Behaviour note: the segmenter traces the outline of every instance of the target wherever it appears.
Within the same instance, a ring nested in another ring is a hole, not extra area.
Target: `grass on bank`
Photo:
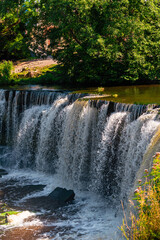
[[[131,224],[127,224],[126,216],[123,221],[123,225],[120,228],[126,240],[159,240],[160,238],[160,153],[156,153],[154,157],[153,166],[150,174],[149,175],[147,168],[145,171],[145,177],[144,175],[145,181],[143,185],[142,182],[144,181],[139,180],[139,186],[135,191],[135,196],[134,201],[135,199],[136,203],[131,202],[131,203],[134,207],[136,211],[136,213],[130,213],[130,218]]]
[[[30,71],[27,68],[23,71],[19,73],[12,74],[12,80],[14,85],[19,85],[36,84],[53,84],[57,83],[60,79],[60,73],[57,68],[57,65],[53,64],[54,65],[46,66],[41,68],[37,67],[34,68],[34,70]]]
[[[60,70],[56,64],[53,64],[49,66],[39,67],[34,67],[31,69],[30,69],[26,67],[20,72],[18,73],[14,73],[13,68],[13,63],[10,61],[4,61],[0,63],[0,84],[1,86],[18,85],[38,84],[44,85],[51,84],[61,84],[62,75]]]

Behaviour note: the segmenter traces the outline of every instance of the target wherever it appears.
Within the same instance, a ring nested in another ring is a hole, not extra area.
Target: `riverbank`
[[[99,78],[99,82],[95,82],[94,76],[92,81],[87,81],[87,79],[84,81],[80,81],[75,78],[75,79],[67,77],[67,74],[64,74],[63,69],[63,65],[59,63],[51,57],[45,59],[27,59],[17,61],[13,63],[10,61],[0,62],[0,86],[13,86],[17,85],[19,86],[31,84],[33,85],[37,84],[46,85],[51,85],[49,86],[55,85],[62,86],[62,88],[66,88],[83,89],[94,87],[100,88],[104,87],[123,86],[128,86],[145,85],[158,84],[160,83],[157,79],[153,81],[147,81],[146,79],[142,80],[132,81],[131,80],[123,81],[119,79],[110,80],[110,78],[106,79],[103,83]]]
[[[61,78],[61,73],[57,66],[57,61],[56,61],[51,58],[47,58],[47,59],[32,59],[17,61],[16,62],[6,61],[0,63],[0,85],[3,86],[9,86],[35,84],[53,84],[58,83],[60,84],[62,77]]]
[[[11,75],[12,83],[12,85],[18,85],[37,84],[53,84],[58,81],[58,80],[60,77],[59,75],[60,73],[57,68],[57,61],[56,61],[51,58],[46,58],[48,59],[37,59],[25,61],[16,62],[14,65]]]

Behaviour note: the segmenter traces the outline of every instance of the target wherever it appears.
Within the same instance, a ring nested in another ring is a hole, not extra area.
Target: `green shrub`
[[[136,204],[135,204],[131,201],[130,201],[136,210],[137,214],[130,213],[130,217],[131,223],[129,226],[127,223],[126,216],[121,227],[121,230],[126,240],[156,240],[160,239],[160,154],[159,152],[154,156],[154,160],[152,169],[150,174],[149,174],[147,169],[145,169],[145,183],[141,185],[141,180],[139,180],[140,185],[135,191],[135,196]]]
[[[1,63],[0,64],[0,85],[8,85],[11,81],[11,72],[13,67],[13,63],[10,61],[5,61]]]

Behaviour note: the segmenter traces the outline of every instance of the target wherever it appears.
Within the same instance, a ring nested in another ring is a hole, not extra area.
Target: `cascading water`
[[[30,170],[51,176],[56,176],[61,185],[72,188],[79,192],[86,191],[90,193],[97,194],[104,198],[104,202],[111,204],[114,207],[120,206],[120,201],[126,202],[135,179],[136,173],[140,167],[144,155],[149,145],[152,138],[160,126],[159,116],[156,109],[152,111],[148,111],[147,106],[115,103],[104,101],[84,101],[81,95],[44,91],[16,91],[0,90],[0,131],[1,135],[0,140],[3,150],[0,157],[0,162],[2,166],[16,171],[16,169],[28,171]],[[72,239],[85,239],[75,236],[77,237]]]

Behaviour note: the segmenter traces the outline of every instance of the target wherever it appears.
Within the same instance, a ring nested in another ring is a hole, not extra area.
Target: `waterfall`
[[[104,101],[88,100],[83,99],[81,94],[69,94],[65,92],[35,91],[18,91],[0,90],[0,141],[1,145],[10,147],[10,155],[6,157],[1,156],[1,165],[17,169],[21,168],[54,174],[63,182],[74,188],[100,193],[113,202],[118,202],[121,200],[126,200],[135,180],[136,173],[141,166],[142,160],[150,143],[156,132],[160,127],[160,122],[158,113],[158,109],[153,106],[148,106],[116,103]]]

